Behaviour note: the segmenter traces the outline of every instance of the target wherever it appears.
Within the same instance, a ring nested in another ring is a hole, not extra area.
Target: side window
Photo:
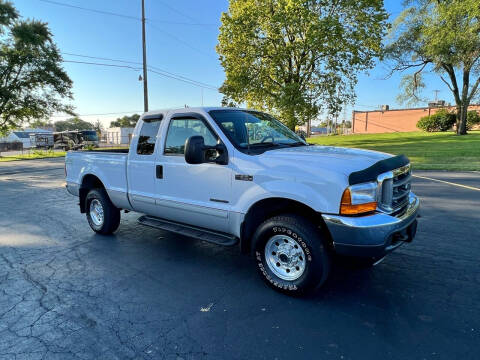
[[[140,131],[137,148],[137,154],[142,155],[150,155],[154,153],[155,145],[158,132],[161,121],[160,119],[154,119],[150,121],[145,120]]]
[[[181,119],[173,119],[170,123],[167,135],[164,153],[167,154],[184,154],[184,148],[186,140],[190,137],[198,135],[203,136],[205,145],[214,146],[217,144],[217,138],[206,125],[203,121],[192,118],[183,118]]]

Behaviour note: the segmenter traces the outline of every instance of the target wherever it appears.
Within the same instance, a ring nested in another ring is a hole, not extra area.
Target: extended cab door
[[[148,115],[144,116],[136,130],[134,135],[129,153],[129,159],[127,165],[127,173],[129,192],[129,198],[134,210],[140,212],[154,215],[156,210],[155,200],[156,196],[156,184],[155,180],[156,174],[156,159],[158,151],[156,150],[160,142],[158,135],[163,115]]]
[[[169,121],[164,141],[164,147],[157,164],[163,167],[163,179],[157,179],[157,204],[162,218],[224,232],[228,232],[228,227],[231,193],[232,170],[229,165],[221,165],[214,162],[193,165],[186,163],[184,156],[184,148],[186,139],[197,134],[203,136],[206,145],[216,145],[220,138],[202,115],[195,113],[187,113],[183,114],[175,114],[163,121]]]

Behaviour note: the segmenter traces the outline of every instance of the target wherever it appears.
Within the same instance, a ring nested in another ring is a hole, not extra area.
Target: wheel
[[[330,269],[330,255],[324,244],[324,237],[321,231],[308,220],[300,216],[292,214],[286,214],[268,219],[260,225],[253,237],[253,247],[258,270],[260,275],[267,284],[277,290],[285,293],[295,295],[302,294],[317,288],[324,284],[328,277]]]
[[[91,189],[86,197],[86,214],[89,225],[97,233],[105,235],[111,234],[118,229],[120,222],[120,210],[114,206],[104,189]]]

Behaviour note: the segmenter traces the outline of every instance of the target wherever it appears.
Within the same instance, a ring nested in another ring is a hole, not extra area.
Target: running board
[[[228,246],[232,246],[238,243],[238,239],[233,236],[197,227],[183,224],[155,217],[144,215],[137,220],[139,224],[163,230],[179,234],[188,237],[213,243],[219,245]]]

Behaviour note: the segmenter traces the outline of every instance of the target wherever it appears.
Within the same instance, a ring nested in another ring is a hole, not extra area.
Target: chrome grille
[[[411,187],[411,169],[410,164],[407,165],[380,175],[377,179],[379,192],[378,194],[379,204],[378,206],[380,210],[389,214],[401,214],[405,209],[408,204]]]

